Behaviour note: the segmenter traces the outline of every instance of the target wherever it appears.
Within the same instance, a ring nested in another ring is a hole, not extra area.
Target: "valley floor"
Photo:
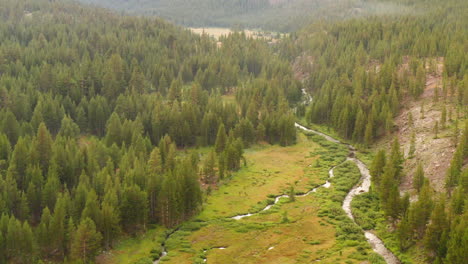
[[[161,258],[160,263],[305,263],[320,260],[320,263],[364,263],[373,257],[377,262],[370,263],[382,263],[378,256],[375,256],[359,228],[349,220],[341,209],[341,204],[347,189],[356,184],[360,176],[354,163],[344,163],[336,171],[330,188],[319,188],[316,193],[303,197],[295,197],[294,201],[284,197],[270,209],[239,220],[231,219],[235,215],[260,212],[267,205],[273,203],[273,197],[291,193],[291,186],[297,195],[304,193],[324,183],[328,178],[328,169],[343,162],[347,154],[347,150],[336,144],[331,144],[318,138],[310,138],[299,132],[297,145],[287,147],[258,145],[246,151],[247,165],[227,179],[207,197],[203,211],[193,220],[182,225],[166,242],[167,256]],[[140,258],[129,259],[128,255],[139,245],[149,253],[152,249],[145,246],[152,244],[156,249],[161,242],[160,236],[163,232],[159,229],[140,241],[131,243],[124,243],[111,253],[112,261],[103,263],[127,263],[132,262],[145,263]]]

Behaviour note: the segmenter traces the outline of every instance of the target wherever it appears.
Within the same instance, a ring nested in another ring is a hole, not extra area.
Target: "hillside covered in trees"
[[[149,228],[164,230],[162,243],[153,239],[144,261],[162,260],[171,234],[180,244],[179,259],[206,261],[207,250],[227,248],[205,245],[197,251],[183,239],[206,226],[201,236],[230,234],[231,242],[252,230],[279,237],[289,232],[306,218],[311,236],[322,231],[324,240],[300,238],[288,243],[301,243],[297,264],[313,254],[330,259],[350,258],[347,263],[371,260],[381,263],[380,256],[372,254],[362,230],[377,234],[402,263],[462,264],[467,260],[468,146],[468,2],[459,0],[360,0],[356,1],[256,0],[217,1],[213,0],[133,1],[81,0],[126,11],[125,15],[68,0],[0,0],[0,263],[94,263],[96,255],[113,250],[118,242],[144,235]],[[221,37],[216,42],[206,34],[199,35],[158,18],[154,15],[188,26],[258,27],[284,31],[301,28],[273,43],[236,33]],[[345,197],[362,175],[358,158],[368,162],[372,179],[371,192],[356,195],[352,203],[352,219],[348,219],[341,206]],[[295,121],[313,126],[341,140],[334,139],[316,131],[310,135],[297,135]],[[440,140],[445,150],[427,157],[434,141]],[[236,208],[226,197],[250,201]],[[332,165],[337,168],[337,177],[319,185],[319,181],[333,175]],[[262,244],[262,250],[266,252],[282,245]],[[210,210],[201,218],[196,217],[207,206]],[[294,203],[297,196],[312,199]],[[266,222],[257,223],[255,217],[266,217]],[[246,157],[253,157],[257,164],[250,164]],[[214,195],[219,204],[207,202]],[[312,254],[312,245],[322,248]],[[427,164],[448,160],[447,164]],[[238,175],[246,182],[235,182]]]
[[[204,190],[200,184],[213,184],[241,166],[243,148],[260,140],[274,144],[289,145],[295,142],[294,116],[289,106],[300,99],[302,85],[294,80],[288,63],[273,56],[265,43],[247,38],[241,33],[224,38],[221,49],[206,36],[199,36],[160,20],[119,16],[104,10],[87,8],[68,1],[26,0],[3,0],[0,9],[0,224],[0,263],[34,263],[40,259],[58,262],[74,260],[89,263],[101,249],[109,249],[122,236],[138,234],[154,224],[172,227],[191,217],[201,209]],[[220,97],[238,86],[244,87],[236,90],[237,102],[224,102]],[[203,156],[196,150],[201,147],[210,154]]]
[[[124,0],[80,0],[81,2],[93,4],[117,10],[134,15],[157,16],[182,25],[196,27],[260,28],[264,30],[287,31],[297,30],[313,21],[332,20],[381,14],[398,14],[412,10],[412,1],[403,1],[396,3],[392,1],[370,0],[245,0]]]
[[[320,124],[327,132],[335,132],[343,138],[357,145],[363,150],[385,148],[374,155],[371,170],[373,185],[371,193],[358,197],[353,210],[358,215],[357,221],[363,228],[371,230],[376,229],[394,253],[398,254],[402,263],[464,263],[468,257],[466,216],[467,188],[466,184],[468,95],[468,48],[467,44],[468,28],[468,4],[464,1],[412,1],[424,12],[400,16],[391,16],[356,19],[333,23],[315,23],[291,36],[289,40],[283,40],[279,51],[294,64],[297,76],[303,80],[305,89],[310,93],[313,99],[308,107],[299,108],[298,114],[311,124]],[[399,139],[405,139],[405,149],[401,148]]]

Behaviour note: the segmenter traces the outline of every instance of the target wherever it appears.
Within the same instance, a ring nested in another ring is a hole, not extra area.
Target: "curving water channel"
[[[332,142],[346,145],[350,151],[349,155],[346,160],[354,162],[358,166],[361,176],[360,183],[352,188],[344,199],[342,207],[349,218],[355,222],[355,220],[351,208],[351,202],[355,196],[362,193],[369,192],[371,184],[371,176],[367,167],[363,162],[356,157],[356,149],[351,145],[343,143],[321,132],[309,129],[295,122],[296,127],[302,130],[319,135]],[[370,244],[374,251],[382,256],[388,264],[400,264],[400,262],[396,256],[389,250],[385,246],[382,240],[380,239],[374,234],[369,231],[364,231],[366,239]],[[311,193],[316,192],[317,189],[322,187],[327,188],[331,187],[331,182],[327,181],[324,184],[317,187],[302,195],[297,195],[297,197],[303,197],[308,195]],[[278,203],[280,199],[290,197],[287,195],[281,195],[276,197],[274,203],[265,207],[262,211],[270,210],[273,205]],[[238,215],[231,218],[237,220],[257,214],[259,213],[249,213],[248,214]],[[334,169],[342,163],[329,170],[329,176],[330,178],[334,177]]]
[[[371,184],[371,175],[366,165],[356,157],[356,149],[351,145],[343,143],[336,139],[318,131],[307,128],[295,122],[296,127],[302,130],[319,135],[332,142],[346,145],[349,149],[349,155],[345,161],[351,161],[355,163],[359,169],[361,176],[360,182],[349,191],[343,202],[342,208],[350,219],[355,223],[355,219],[352,213],[351,206],[351,202],[355,196],[362,193],[369,192]],[[401,263],[395,255],[389,250],[385,246],[382,240],[373,233],[369,231],[364,231],[365,236],[374,251],[383,257],[387,264],[399,264]],[[284,194],[276,197],[272,204],[268,205],[259,212],[255,213],[250,213],[233,216],[232,219],[238,220],[258,214],[261,212],[269,210],[283,198],[289,198],[289,195]],[[320,187],[328,188],[332,185],[328,180],[323,184],[314,188],[306,193],[300,195],[296,195],[296,197],[305,197],[316,191]],[[167,255],[167,251],[164,242],[162,245],[163,251],[159,259],[156,260],[152,263],[158,264],[161,258]],[[339,165],[332,167],[329,171],[329,178],[334,178],[334,169],[342,164],[341,162]],[[218,249],[222,250],[227,248],[224,247],[215,247],[214,249]],[[171,234],[172,234],[177,230],[175,230],[166,236],[166,241]],[[275,247],[271,247],[267,250],[271,250]],[[203,258],[204,262],[206,262],[207,258]],[[208,250],[203,250],[205,254]]]
[[[352,201],[355,196],[362,193],[369,192],[371,184],[371,176],[369,171],[366,165],[360,160],[356,156],[356,149],[351,145],[343,143],[327,135],[317,131],[309,129],[295,122],[295,126],[305,131],[317,134],[332,142],[346,145],[349,148],[350,152],[349,156],[347,160],[354,162],[357,166],[360,172],[361,176],[360,182],[349,191],[343,202],[342,208],[350,219],[355,223],[355,219],[352,213],[351,204]],[[382,240],[370,231],[364,231],[365,236],[367,240],[375,252],[382,256],[388,264],[400,264],[400,262],[396,256],[389,250],[385,246]],[[330,177],[334,176],[333,175],[333,167],[330,171]]]

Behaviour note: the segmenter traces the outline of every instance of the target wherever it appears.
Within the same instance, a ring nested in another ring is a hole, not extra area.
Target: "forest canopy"
[[[89,262],[102,249],[110,249],[122,235],[134,235],[145,231],[149,225],[175,226],[197,213],[201,209],[204,190],[201,184],[213,184],[240,168],[243,160],[243,149],[253,143],[265,141],[274,144],[289,145],[295,142],[294,116],[289,107],[301,97],[301,84],[294,80],[288,63],[273,55],[267,44],[262,41],[247,38],[243,33],[222,38],[222,48],[206,35],[200,36],[158,19],[119,16],[102,9],[87,8],[69,1],[25,0],[4,0],[0,9],[0,194],[0,263],[31,263],[41,259],[62,262],[65,258]],[[211,154],[203,155],[197,151],[198,146],[212,149]],[[223,100],[226,95],[237,97],[239,101]]]

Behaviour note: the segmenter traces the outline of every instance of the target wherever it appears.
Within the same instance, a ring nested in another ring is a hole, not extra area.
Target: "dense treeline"
[[[359,19],[329,24],[316,24],[284,41],[280,50],[283,55],[294,59],[303,52],[306,54],[296,61],[309,75],[305,83],[306,88],[312,95],[314,99],[306,112],[306,118],[309,122],[325,124],[333,128],[345,138],[364,144],[369,145],[378,137],[394,130],[393,117],[398,114],[403,102],[409,98],[418,98],[424,90],[426,75],[434,72],[436,65],[435,58],[444,57],[443,86],[438,88],[459,106],[459,113],[466,113],[468,102],[467,82],[468,80],[466,40],[468,24],[465,14],[468,9],[463,1],[445,1],[442,8],[429,9],[427,13],[416,16],[378,17],[366,19]]]
[[[431,187],[429,181],[424,175],[424,171],[420,163],[413,179],[413,186],[418,195],[417,201],[411,202],[408,193],[401,197],[398,187],[401,183],[403,158],[398,141],[394,141],[390,154],[380,151],[374,159],[371,169],[374,189],[379,194],[380,206],[391,223],[395,226],[400,249],[404,252],[415,246],[422,249],[429,263],[463,263],[468,257],[467,230],[468,232],[467,219],[468,214],[466,209],[468,193],[468,170],[464,163],[468,157],[468,123],[466,123],[464,131],[459,140],[455,153],[446,175],[446,183],[447,193],[435,193]]]
[[[41,259],[61,262],[65,259],[90,262],[101,249],[110,249],[119,237],[143,232],[150,223],[173,227],[197,213],[201,207],[203,191],[199,182],[212,184],[241,167],[244,147],[259,141],[289,145],[295,142],[294,118],[288,108],[300,98],[300,84],[294,81],[287,63],[272,55],[265,43],[237,34],[222,39],[223,46],[219,47],[206,36],[198,36],[157,19],[132,18],[115,15],[102,10],[85,8],[73,3],[30,0],[4,0],[0,12],[0,263],[31,263]],[[203,157],[195,150],[199,146],[209,146],[215,150]],[[223,99],[225,95],[236,92],[240,103]]]
[[[409,12],[412,1],[401,1],[397,4],[388,1],[374,0],[344,0],[340,1],[330,0],[160,0],[156,1],[152,0],[78,0],[84,3],[89,3],[117,10],[131,14],[158,16],[185,26],[202,27],[259,28],[266,30],[286,32],[297,30],[309,24],[313,21],[343,19],[353,17],[360,17],[370,15]]]
[[[400,252],[411,252],[407,255],[415,255],[414,251],[421,252],[417,260],[429,263],[465,263],[467,258],[467,182],[468,128],[466,123],[464,133],[459,136],[459,128],[468,116],[468,52],[466,42],[468,23],[466,15],[468,8],[466,1],[413,1],[415,6],[425,7],[425,13],[411,16],[394,16],[352,20],[344,22],[315,24],[282,42],[278,50],[282,55],[293,60],[307,76],[303,87],[314,97],[308,109],[298,108],[298,114],[304,114],[307,122],[323,124],[334,129],[343,137],[368,147],[378,138],[395,131],[393,118],[398,115],[406,102],[420,98],[428,81],[427,77],[436,76],[437,67],[442,67],[442,80],[431,95],[434,101],[443,100],[444,104],[439,120],[434,120],[433,128],[436,139],[441,128],[454,127],[454,132],[449,134],[458,145],[446,175],[446,193],[436,193],[424,175],[423,164],[419,164],[412,181],[417,197],[410,202],[410,194],[401,195],[399,187],[405,175],[403,167],[405,156],[401,151],[399,143],[396,139],[387,151],[379,151],[374,158],[371,168],[373,186],[370,194],[361,199],[357,209],[358,221],[371,230],[376,226],[375,218],[381,210],[391,227],[383,231],[392,233],[389,237],[396,238]],[[413,134],[407,159],[415,158],[415,143],[417,135]],[[402,254],[404,263],[408,264],[406,254]],[[424,105],[420,112],[424,119]],[[451,113],[452,106],[456,113]],[[408,122],[413,122],[410,115]]]

